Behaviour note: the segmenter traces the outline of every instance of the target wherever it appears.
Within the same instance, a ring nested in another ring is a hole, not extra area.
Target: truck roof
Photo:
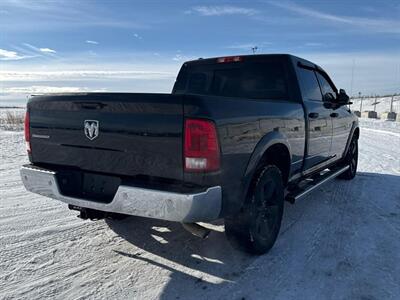
[[[250,55],[233,55],[216,57],[204,58],[200,58],[193,60],[185,62],[185,64],[211,64],[215,63],[218,59],[229,58],[239,57],[243,59],[259,60],[263,58],[272,57],[285,57],[292,56],[289,54],[254,54]]]
[[[324,71],[321,67],[316,64],[312,62],[294,55],[290,54],[280,53],[274,54],[261,54],[233,55],[217,57],[205,58],[198,58],[198,59],[185,62],[184,64],[191,65],[216,64],[218,60],[225,59],[243,59],[243,61],[259,61],[265,58],[271,58],[273,57],[278,58],[282,58],[293,59],[300,62],[304,65]]]

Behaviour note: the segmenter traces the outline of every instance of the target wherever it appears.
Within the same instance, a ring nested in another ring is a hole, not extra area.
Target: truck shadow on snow
[[[208,289],[224,280],[231,281],[243,274],[247,267],[253,262],[256,257],[234,250],[227,241],[223,229],[223,221],[215,222],[212,227],[214,228],[208,238],[203,240],[188,233],[179,223],[136,217],[131,217],[122,221],[107,220],[109,227],[120,236],[130,243],[145,251],[137,251],[133,253],[128,253],[118,250],[113,251],[123,256],[142,261],[167,270],[171,271],[170,280],[168,286],[172,283],[174,287],[171,291],[175,297],[182,295],[182,299],[187,299],[187,294],[195,291]],[[167,298],[173,297],[169,294]]]
[[[360,208],[373,199],[381,199],[379,204],[382,216],[388,215],[388,219],[382,219],[400,228],[400,223],[389,216],[400,216],[400,204],[397,199],[400,195],[400,176],[373,173],[359,172],[353,181],[335,180],[318,189],[295,205],[286,204],[284,217],[280,235],[273,249],[266,255],[259,257],[251,256],[232,249],[223,232],[223,222],[215,223],[208,239],[202,240],[185,231],[179,223],[135,217],[131,217],[122,221],[107,220],[108,225],[114,232],[139,249],[132,253],[117,250],[113,250],[120,255],[144,262],[171,271],[170,278],[160,295],[161,299],[188,299],[203,298],[212,291],[218,293],[222,287],[235,287],[234,283],[243,279],[243,274],[256,273],[259,265],[268,270],[274,270],[263,274],[263,284],[256,287],[270,295],[274,294],[274,278],[276,274],[286,274],[288,284],[309,275],[309,280],[332,282],[335,278],[335,270],[323,270],[321,261],[313,258],[318,257],[333,260],[334,264],[341,265],[345,261],[352,264],[351,247],[357,248],[356,240],[352,242],[353,230],[363,230],[365,225],[364,219],[370,217],[368,210]],[[331,246],[332,241],[338,238],[337,233],[349,239],[345,247],[339,244],[333,257],[325,253]],[[372,270],[350,270],[354,279],[363,274]],[[315,295],[322,294],[325,292],[316,290]],[[293,266],[289,261],[297,261]]]

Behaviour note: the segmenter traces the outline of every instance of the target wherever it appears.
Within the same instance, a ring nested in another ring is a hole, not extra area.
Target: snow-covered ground
[[[361,124],[359,173],[353,181],[334,180],[295,205],[286,204],[283,225],[278,241],[269,254],[259,257],[249,256],[231,249],[224,236],[222,224],[213,225],[213,232],[207,240],[201,240],[184,231],[179,224],[135,217],[120,221],[82,221],[62,203],[26,192],[22,186],[18,171],[20,165],[27,162],[22,132],[0,130],[0,298],[53,299],[115,298],[122,299],[368,299],[400,299],[400,123],[390,123],[390,129],[368,121]]]
[[[362,106],[360,98],[352,98],[350,101],[354,103],[351,106],[352,110],[358,110],[367,111],[376,111],[379,115],[384,112],[389,112],[391,108],[393,112],[400,113],[400,95],[396,95],[398,96],[394,96],[392,101],[392,96],[380,97],[371,97],[362,99]],[[374,103],[378,103],[375,106]]]
[[[25,108],[0,108],[0,130],[9,130],[14,131],[23,130],[23,122],[25,115]]]

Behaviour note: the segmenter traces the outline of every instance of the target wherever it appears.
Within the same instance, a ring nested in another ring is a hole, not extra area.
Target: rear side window
[[[186,80],[186,85],[181,82],[175,85],[180,87],[185,86],[185,93],[212,95],[229,97],[233,97],[257,99],[284,99],[288,97],[287,76],[283,63],[279,62],[249,62],[248,63],[218,64],[193,66],[187,68],[185,76],[181,76],[178,80]]]
[[[319,84],[314,71],[309,69],[302,68],[298,67],[297,70],[302,95],[303,99],[315,100],[322,101],[322,96]]]

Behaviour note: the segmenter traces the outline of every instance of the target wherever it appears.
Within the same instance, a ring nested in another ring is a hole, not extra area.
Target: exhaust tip
[[[206,239],[209,235],[211,232],[211,230],[207,229],[207,228],[196,223],[182,223],[183,228],[192,234],[203,239]]]

